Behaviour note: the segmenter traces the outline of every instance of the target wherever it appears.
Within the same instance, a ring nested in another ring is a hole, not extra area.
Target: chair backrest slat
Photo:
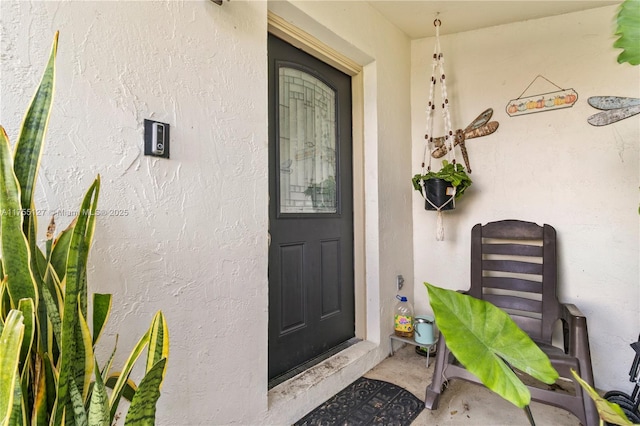
[[[532,222],[527,222],[516,220],[504,220],[502,221],[491,222],[484,225],[483,230],[484,238],[517,239],[528,240],[543,239],[543,227],[540,226]]]
[[[540,313],[542,309],[542,301],[509,295],[495,294],[484,294],[483,299],[503,309],[509,310],[513,310],[537,313]]]
[[[533,340],[537,340],[536,336],[542,335],[541,325],[543,325],[539,319],[513,314],[511,314],[511,317],[518,326],[530,336],[531,336]]]
[[[542,292],[542,286],[541,282],[519,278],[509,277],[497,277],[485,276],[483,279],[483,285],[484,289],[490,288],[497,289],[501,289],[541,294]]]
[[[542,246],[531,245],[510,243],[501,243],[493,244],[489,243],[487,244],[483,244],[483,253],[488,254],[497,254],[534,257],[542,257],[543,251]]]
[[[507,272],[517,274],[521,274],[542,275],[543,269],[543,264],[509,260],[483,260],[482,265],[484,271],[496,271]]]

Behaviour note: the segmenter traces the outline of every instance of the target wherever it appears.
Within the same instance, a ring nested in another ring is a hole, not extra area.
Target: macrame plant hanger
[[[445,130],[444,143],[447,150],[447,160],[455,166],[456,162],[454,146],[455,137],[452,130],[444,69],[444,57],[441,51],[439,35],[439,29],[441,25],[441,20],[437,18],[433,21],[436,29],[436,35],[432,66],[432,71],[427,112],[425,143],[422,165],[422,173],[425,174],[425,164],[427,165],[426,172],[431,171],[431,163],[432,157],[431,153],[434,149],[433,126],[433,119],[436,108],[434,100],[436,82],[439,80],[441,88],[441,104]],[[443,241],[444,237],[443,208],[451,202],[455,207],[455,201],[456,189],[454,186],[453,193],[447,201],[439,206],[435,205],[426,195],[426,188],[423,193],[423,197],[437,212],[437,224],[436,241]],[[436,74],[440,75],[436,79]],[[426,159],[428,155],[428,164]]]

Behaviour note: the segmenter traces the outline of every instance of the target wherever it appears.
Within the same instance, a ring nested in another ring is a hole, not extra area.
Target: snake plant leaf
[[[36,283],[31,270],[30,254],[28,242],[22,229],[23,220],[20,199],[20,189],[11,162],[11,157],[8,137],[4,129],[0,126],[0,209],[1,213],[0,232],[3,270],[8,278],[8,284],[9,294],[13,303],[17,304],[18,300],[25,298],[32,298],[36,303],[37,299]]]
[[[14,389],[13,407],[9,421],[9,425],[14,426],[22,425],[23,426],[28,426],[27,420],[26,409],[23,399],[23,393],[21,387],[20,381],[18,377],[16,377],[16,383]]]
[[[118,378],[113,388],[110,398],[110,421],[113,421],[121,398],[123,394],[126,385],[129,379],[130,374],[136,362],[149,342],[151,330],[149,329],[140,339],[129,356],[124,365],[122,372],[117,373]]]
[[[2,279],[0,282],[0,334],[2,330],[2,320],[7,317],[8,313],[11,309],[11,300],[8,292],[7,279],[6,275],[0,275]],[[0,264],[1,266],[1,259]]]
[[[93,346],[95,347],[101,335],[109,316],[112,304],[112,294],[99,294],[97,293],[93,295]]]
[[[67,258],[73,230],[77,221],[77,216],[66,229],[60,233],[53,243],[52,248],[51,263],[57,274],[61,281],[66,273]]]
[[[79,225],[83,228],[83,240],[81,244],[82,249],[78,251],[77,264],[79,273],[77,287],[78,291],[77,295],[78,303],[78,322],[76,323],[75,340],[75,352],[72,367],[75,382],[82,397],[82,402],[86,399],[93,372],[93,342],[88,325],[85,318],[85,313],[87,313],[87,294],[86,269],[88,258],[88,254],[92,239],[95,227],[95,213],[97,206],[97,201],[99,192],[100,176],[94,181],[95,189],[93,201],[85,207],[85,202],[82,206],[83,210],[81,214],[81,218],[86,219],[86,226],[84,221],[79,221]],[[70,255],[67,265],[75,260]]]
[[[34,376],[35,381],[33,393],[34,397],[32,414],[31,419],[31,424],[39,426],[48,424],[48,414],[49,410],[48,403],[49,397],[47,393],[48,389],[47,385],[48,377],[46,370],[46,365],[50,361],[45,357],[41,357],[36,353],[35,370],[36,372]]]
[[[24,332],[24,317],[22,312],[18,310],[11,310],[6,318],[0,339],[0,426],[8,425],[14,405],[14,395],[16,383],[18,383],[18,369],[20,353]]]
[[[127,401],[132,401],[133,398],[137,389],[137,386],[133,380],[128,379],[124,386],[123,390],[122,395]],[[115,373],[110,375],[104,385],[112,390],[120,377],[120,373]]]
[[[73,233],[69,249],[66,274],[65,275],[65,288],[64,305],[62,319],[60,366],[57,393],[58,401],[52,424],[56,426],[61,424],[64,411],[71,403],[70,387],[75,379],[78,363],[85,363],[84,357],[78,358],[76,353],[77,335],[80,309],[78,301],[82,296],[82,286],[86,286],[85,277],[90,242],[86,241],[86,236],[93,234],[88,228],[96,223],[91,220],[89,216],[95,217],[99,193],[100,179],[98,175],[84,197]],[[68,411],[65,416],[73,416],[73,411]]]
[[[62,325],[61,312],[64,306],[63,293],[62,285],[55,270],[50,262],[50,255],[51,251],[49,251],[49,257],[45,258],[44,254],[40,248],[36,246],[32,250],[38,260],[38,274],[36,274],[36,281],[39,289],[38,320],[39,326],[38,353],[48,353],[50,358],[55,364],[57,361],[57,356],[60,351],[59,344],[61,341],[61,331]]]
[[[35,334],[34,327],[38,325],[35,322],[35,315],[33,309],[33,303],[32,299],[22,299],[19,304],[18,309],[23,312],[25,328],[22,344],[19,372],[20,376],[19,381],[19,393],[21,396],[21,401],[14,400],[14,415],[16,410],[27,412],[31,412],[31,406],[32,402],[28,398],[32,393],[33,370],[32,363],[32,359],[30,352]]]
[[[571,373],[581,386],[589,395],[595,404],[601,420],[610,424],[625,426],[633,424],[627,417],[619,405],[608,401],[599,395],[597,391],[587,383],[577,374],[575,370],[571,369]]]
[[[155,423],[156,407],[156,403],[160,396],[160,390],[166,368],[166,363],[167,359],[163,358],[156,363],[146,374],[142,380],[133,398],[125,419],[125,425],[148,426],[153,426]]]
[[[117,346],[119,337],[116,333],[114,346],[111,354],[109,358],[103,367],[101,371],[102,377],[107,377],[107,381],[105,381],[105,386],[112,388],[115,383],[118,378],[114,379],[111,385],[108,384],[109,380],[109,373],[111,370],[112,364],[115,357],[115,354],[117,350]]]
[[[108,397],[98,364],[95,362],[94,367],[95,379],[89,407],[88,422],[88,426],[109,426],[110,424]]]
[[[22,371],[22,376],[23,388],[28,387],[28,373],[31,369],[31,360],[29,356],[30,354],[36,332],[35,327],[37,326],[35,316],[35,307],[32,299],[21,299],[18,304],[18,308],[23,314],[23,318],[24,330],[20,355],[20,364]]]
[[[66,408],[65,416],[66,416],[65,424],[69,425],[82,426],[87,425],[88,421],[84,406],[83,399],[80,391],[77,386],[76,381],[72,379],[69,383],[70,403]]]
[[[161,311],[158,311],[154,317],[150,330],[151,330],[149,346],[147,358],[147,364],[146,371],[149,371],[161,359],[168,358],[169,352],[169,340],[168,329],[165,318]]]
[[[142,392],[143,396],[139,397],[141,406],[140,410],[143,414],[131,414],[136,418],[140,415],[141,424],[146,424],[145,422],[151,412],[148,407],[149,401],[153,401],[153,415],[155,418],[155,404],[160,394],[160,390],[165,374],[166,361],[160,362],[168,357],[169,343],[168,330],[164,315],[159,311],[155,316],[149,329],[141,338],[135,347],[125,365],[122,372],[117,374],[117,379],[112,391],[110,400],[111,408],[111,419],[112,421],[120,399],[126,390],[131,385],[127,386],[132,368],[146,346],[149,345],[147,357],[147,368],[145,376],[142,380],[141,384],[135,392],[129,411],[130,413],[133,406],[133,402],[147,376],[151,374],[147,382],[147,387],[158,386],[154,389],[149,389]],[[158,359],[152,366],[149,366],[149,360]],[[158,364],[162,364],[162,369],[159,370]]]
[[[104,383],[107,388],[113,389],[118,381],[120,373],[109,374],[117,349],[118,335],[116,335],[116,340],[111,354],[108,360],[105,364],[101,371],[101,375],[108,378]],[[127,400],[131,402],[133,398],[137,389],[137,386],[133,380],[127,379],[123,387],[122,396]]]
[[[553,384],[558,377],[558,373],[552,366],[548,358],[529,337],[505,312],[488,302],[450,290],[443,289],[426,283],[430,301],[438,327],[444,336],[448,347],[456,358],[487,387],[518,407],[523,408],[530,403],[530,392],[506,363],[547,384]]]
[[[82,396],[83,401],[87,399],[89,387],[93,374],[94,362],[93,342],[89,328],[83,312],[79,311],[79,329],[77,333],[76,350],[76,360],[74,364],[76,367],[76,382],[79,386],[79,390]]]
[[[42,285],[42,278],[44,275],[46,267],[46,259],[42,251],[37,245],[37,216],[35,215],[29,216],[28,214],[24,214],[23,225],[28,225],[28,233],[26,233],[30,254],[31,268],[35,281],[36,287],[39,289]],[[35,211],[35,206],[31,205],[30,211]]]
[[[41,345],[39,348],[39,353],[48,353],[50,358],[57,363],[57,356],[60,351],[59,344],[62,340],[61,336],[62,332],[62,322],[61,311],[64,305],[64,301],[60,287],[61,285],[52,267],[49,267],[49,274],[45,277],[44,284],[40,289],[41,299],[41,303],[44,308],[44,314],[40,312],[38,317],[40,322],[45,323],[47,327],[40,327],[40,333],[44,333],[40,337],[39,342]],[[42,306],[39,310],[42,311]]]
[[[617,29],[615,34],[620,37],[614,43],[613,47],[623,49],[617,59],[618,63],[622,63],[627,62],[632,65],[636,65],[640,64],[640,0],[625,0],[621,5],[617,17]]]
[[[42,147],[49,120],[54,91],[55,69],[55,60],[58,42],[58,32],[56,32],[48,62],[38,87],[33,97],[23,120],[19,136],[16,144],[14,156],[14,170],[21,189],[21,205],[25,208],[31,207],[37,174],[42,154]],[[29,230],[28,219],[25,223],[25,231]],[[36,216],[34,215],[26,215],[27,219]]]
[[[61,342],[61,335],[62,321],[60,311],[64,303],[58,293],[52,295],[51,286],[45,285],[41,289],[42,295],[42,299],[46,307],[47,319],[51,326],[50,329],[50,335],[54,336],[57,342]],[[53,343],[48,343],[48,337],[46,346],[47,348],[46,352],[52,353],[53,347]]]

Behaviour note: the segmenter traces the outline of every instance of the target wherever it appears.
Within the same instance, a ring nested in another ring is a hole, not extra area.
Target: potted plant
[[[37,227],[33,197],[37,173],[52,102],[58,34],[56,33],[51,54],[40,84],[28,108],[13,154],[6,131],[0,126],[0,277],[0,420],[0,425],[16,425],[45,424],[58,426],[64,424],[110,426],[119,415],[119,403],[123,397],[132,401],[125,415],[125,424],[150,425],[155,422],[156,405],[166,370],[169,348],[168,328],[162,311],[156,313],[148,330],[139,340],[119,372],[112,372],[115,347],[109,357],[98,362],[95,352],[111,310],[112,298],[110,294],[89,294],[87,287],[87,261],[95,227],[100,181],[99,175],[87,191],[74,221],[54,239],[55,223],[51,220],[44,249],[36,245]],[[133,367],[146,350],[146,361],[140,372],[145,374],[137,386],[130,378]]]
[[[466,172],[464,165],[454,162],[450,163],[446,160],[443,160],[443,167],[437,172],[430,171],[425,174],[416,174],[412,179],[413,186],[416,191],[420,192],[425,199],[425,210],[450,210],[455,208],[455,200],[460,198],[472,183],[472,181]]]

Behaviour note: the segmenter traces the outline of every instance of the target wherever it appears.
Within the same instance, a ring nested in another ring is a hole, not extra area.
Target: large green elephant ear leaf
[[[448,347],[456,358],[487,387],[518,407],[523,408],[530,404],[530,392],[511,369],[509,365],[528,374],[545,383],[552,384],[557,380],[558,374],[551,364],[548,358],[531,339],[505,312],[488,302],[450,290],[444,289],[425,283],[438,328],[444,336]]]
[[[617,59],[618,63],[622,63],[627,62],[632,65],[636,65],[640,64],[640,0],[625,0],[621,6],[617,16],[617,29],[615,34],[620,37],[614,43],[613,47],[623,49]]]

